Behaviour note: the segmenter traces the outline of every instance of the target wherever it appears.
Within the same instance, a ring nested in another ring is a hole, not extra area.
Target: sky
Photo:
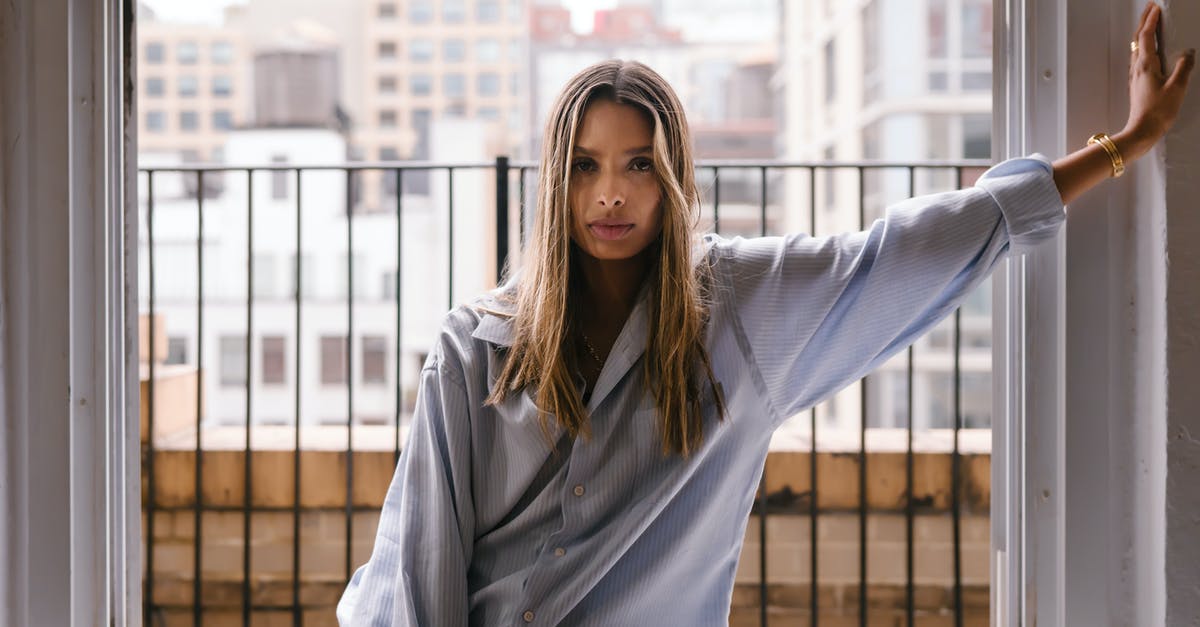
[[[141,0],[151,8],[161,21],[218,24],[221,19],[224,7],[237,4],[246,4],[245,0]],[[617,0],[561,0],[562,4],[572,10],[572,25],[578,31],[591,31],[592,15],[595,10],[615,6]]]

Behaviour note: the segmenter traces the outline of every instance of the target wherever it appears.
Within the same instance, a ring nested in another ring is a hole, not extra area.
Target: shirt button
[[[585,491],[584,486],[580,484],[575,486],[573,490],[574,495],[578,497],[583,496]]]
[[[565,549],[562,547],[558,547],[554,549],[554,554],[559,557],[561,557],[565,555]]]
[[[527,609],[523,614],[523,620],[527,623],[531,623],[534,619],[535,615],[533,611]]]

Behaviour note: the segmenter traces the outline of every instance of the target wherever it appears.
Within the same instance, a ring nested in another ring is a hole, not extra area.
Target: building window
[[[927,49],[929,57],[935,59],[945,59],[948,53],[947,38],[947,0],[928,0],[927,27]]]
[[[385,128],[392,128],[397,126],[397,115],[395,110],[389,109],[385,109],[380,111],[379,112],[379,126]]]
[[[198,93],[198,82],[196,77],[191,75],[183,75],[178,78],[177,83],[177,89],[179,97],[195,97]]]
[[[523,48],[521,40],[517,39],[512,39],[509,43],[509,62],[513,64],[517,64],[521,62],[523,58]]]
[[[409,59],[413,62],[429,62],[433,60],[434,54],[434,45],[432,41],[428,39],[412,39],[409,45]]]
[[[246,350],[247,346],[245,336],[219,336],[219,377],[220,385],[226,387],[243,386],[247,383],[246,358]]]
[[[462,62],[465,58],[465,42],[461,39],[451,38],[443,41],[443,60],[447,62]]]
[[[948,75],[946,71],[934,71],[929,73],[928,78],[928,87],[929,91],[937,93],[947,92],[948,88]]]
[[[387,20],[391,20],[396,17],[397,13],[395,4],[391,2],[384,2],[379,5],[377,14],[380,19]]]
[[[476,20],[482,23],[489,23],[501,21],[501,10],[499,0],[477,0],[476,5]]]
[[[423,24],[431,22],[434,14],[431,0],[411,0],[409,7],[409,21],[415,24]]]
[[[271,170],[271,194],[273,200],[286,200],[288,197],[288,171],[284,170]],[[286,155],[277,154],[272,156],[271,161],[273,165],[280,165],[288,163],[288,159]]]
[[[464,103],[460,102],[456,102],[448,106],[444,110],[444,116],[450,118],[462,118],[466,116],[466,107]]]
[[[386,196],[395,196],[398,188],[397,183],[397,171],[394,169],[388,169],[384,171],[383,182],[383,191]],[[399,160],[400,156],[398,151],[395,147],[389,146],[384,146],[379,149],[379,160],[385,162],[394,162]]]
[[[993,33],[991,0],[964,0],[962,7],[961,40],[963,58],[990,58],[992,51],[992,37]]]
[[[188,357],[188,338],[180,336],[168,336],[167,354],[164,361],[164,365],[178,365],[187,363]]]
[[[509,21],[513,23],[520,23],[523,18],[523,4],[522,0],[510,0],[509,5]]]
[[[185,41],[179,43],[177,47],[177,59],[180,64],[195,64],[198,59],[198,47],[196,43],[191,41]]]
[[[310,296],[315,293],[315,275],[313,271],[313,256],[310,254],[304,254],[298,258],[294,253],[290,256],[289,267],[291,286],[291,295],[298,297]],[[302,285],[297,279],[297,263],[301,264],[299,268],[302,277]]]
[[[179,125],[181,130],[186,131],[195,131],[199,129],[199,116],[196,111],[186,110],[179,113]]]
[[[520,81],[517,73],[509,74],[510,92],[511,95],[516,96],[519,94]]]
[[[153,64],[159,64],[164,62],[165,58],[165,50],[163,44],[159,42],[150,42],[145,45],[144,52],[145,56],[144,59],[146,63]]]
[[[395,59],[397,52],[397,47],[395,42],[387,41],[378,42],[377,49],[377,54],[380,59]]]
[[[231,77],[227,75],[217,75],[212,78],[212,95],[216,97],[229,97],[232,93],[233,86]]]
[[[161,132],[165,130],[165,115],[163,111],[157,110],[151,110],[146,112],[145,123],[146,121],[146,129],[151,132]]]
[[[346,380],[346,367],[347,363],[346,338],[343,334],[333,336],[320,336],[320,383],[325,384],[344,384]]]
[[[165,81],[161,78],[154,77],[150,78],[147,78],[145,84],[145,95],[149,97],[160,97],[164,95],[165,91]]]
[[[990,72],[964,72],[962,76],[962,89],[965,91],[990,91],[992,84],[992,76]]]
[[[263,385],[278,385],[286,383],[286,341],[284,336],[263,336],[261,340],[261,376]]]
[[[500,79],[498,74],[490,72],[482,73],[477,76],[477,91],[480,96],[497,96],[500,92]]]
[[[991,157],[991,119],[990,114],[968,114],[963,116],[963,157],[970,159],[987,159]]]
[[[442,5],[442,18],[445,23],[460,23],[465,21],[466,15],[465,0],[443,0]]]
[[[378,78],[378,91],[382,94],[394,94],[397,90],[397,82],[395,76],[382,76]]]
[[[410,91],[412,95],[428,95],[432,93],[432,77],[428,74],[413,74],[410,78]]]
[[[227,131],[233,128],[232,112],[228,110],[215,110],[212,114],[212,126],[214,130]]]
[[[494,63],[499,61],[500,57],[500,45],[497,40],[488,38],[479,40],[476,45],[476,57],[479,62],[484,63]]]
[[[461,98],[465,96],[466,86],[466,80],[464,75],[460,73],[450,73],[443,76],[443,93],[446,97],[453,98]]]
[[[211,51],[212,63],[217,64],[224,65],[232,63],[233,59],[233,47],[231,43],[226,41],[215,41],[211,47]]]
[[[481,119],[491,121],[498,120],[500,116],[500,112],[498,108],[494,107],[482,107],[478,109],[477,116]]]
[[[835,40],[831,40],[825,44],[823,56],[824,58],[824,68],[825,72],[824,81],[824,98],[826,103],[831,103],[835,100],[837,84],[836,79],[836,55]]]
[[[367,384],[386,384],[386,374],[387,344],[385,336],[362,336],[361,341],[362,359],[362,383]]]

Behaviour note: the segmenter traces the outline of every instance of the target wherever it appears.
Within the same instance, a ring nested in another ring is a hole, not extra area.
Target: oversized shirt
[[[371,559],[355,573],[336,611],[341,625],[412,625],[447,627],[466,625],[679,625],[726,625],[744,532],[773,432],[782,422],[865,375],[942,320],[1015,246],[1035,244],[1056,234],[1065,216],[1049,162],[1036,155],[1001,163],[984,174],[972,188],[911,199],[891,207],[865,231],[821,238],[802,234],[754,238],[703,236],[701,253],[713,266],[714,287],[705,344],[728,407],[726,419],[719,422],[711,390],[702,400],[705,441],[691,457],[663,456],[654,400],[640,367],[649,334],[670,329],[648,329],[645,285],[614,344],[587,403],[592,435],[577,439],[556,473],[520,512],[512,512],[555,446],[542,432],[530,391],[515,393],[497,407],[484,404],[514,336],[511,319],[478,309],[504,307],[493,292],[450,312],[422,370],[413,424],[386,497]]]

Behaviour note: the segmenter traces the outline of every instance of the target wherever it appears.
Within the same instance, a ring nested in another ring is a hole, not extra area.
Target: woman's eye
[[[581,160],[574,162],[573,167],[576,171],[583,172],[591,172],[594,168],[594,163],[590,161],[586,160]]]
[[[653,167],[653,163],[648,159],[640,159],[634,161],[631,165],[632,169],[636,171],[643,171],[641,172],[650,171]]]

